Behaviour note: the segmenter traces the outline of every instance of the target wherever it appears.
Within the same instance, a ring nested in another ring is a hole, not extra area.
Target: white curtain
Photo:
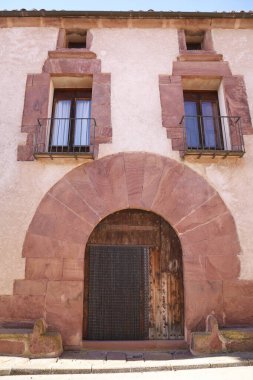
[[[197,106],[196,102],[190,101],[185,101],[184,103],[185,115],[186,116],[185,120],[186,136],[187,144],[188,148],[199,148],[200,144],[199,137],[198,114],[197,110]]]
[[[69,100],[61,100],[56,103],[56,104],[53,123],[53,127],[51,141],[51,146],[68,146],[69,144],[69,137],[70,121],[70,117],[71,101]]]
[[[74,145],[77,146],[86,146],[90,144],[90,109],[91,101],[89,100],[77,100],[76,103],[75,127],[74,138]]]
[[[213,111],[213,107],[211,102],[202,102],[201,106],[202,110],[204,135],[205,143],[205,147],[208,148],[218,148],[219,146],[218,147],[216,143],[215,130],[215,122],[216,122]]]

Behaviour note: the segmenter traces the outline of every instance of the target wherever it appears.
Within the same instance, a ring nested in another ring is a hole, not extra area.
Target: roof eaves
[[[23,9],[19,10],[0,10],[0,17],[67,17],[73,17],[104,18],[163,18],[253,18],[253,11],[244,11],[236,12],[238,11],[224,12],[193,12],[159,11],[155,11],[151,10],[147,11],[81,11],[59,10],[47,10],[43,9],[37,10],[36,9],[30,10]]]

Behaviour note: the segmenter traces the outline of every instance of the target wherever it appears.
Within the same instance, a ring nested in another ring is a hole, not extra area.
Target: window
[[[76,48],[74,49],[86,48],[86,44],[87,30],[82,30],[78,29],[74,30],[75,29],[71,30],[67,30],[66,33],[66,44],[67,48],[72,48],[70,49]]]
[[[54,96],[53,109],[51,121],[51,129],[49,143],[49,152],[89,152],[90,140],[90,123],[91,101],[91,89],[84,90],[63,89],[59,90],[55,90]]]
[[[202,50],[203,48],[204,41],[204,37],[205,33],[202,31],[197,32],[185,31],[185,36],[186,46],[187,50]]]
[[[218,97],[217,92],[213,92],[203,91],[201,92],[185,91],[184,94],[185,122],[186,143],[188,149],[192,149],[223,150],[224,148],[222,129],[220,113],[219,114]]]

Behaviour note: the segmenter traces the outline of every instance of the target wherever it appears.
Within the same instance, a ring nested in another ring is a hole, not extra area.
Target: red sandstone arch
[[[29,303],[31,308],[33,297],[40,297],[41,302],[37,307],[37,314],[44,315],[48,323],[59,329],[63,335],[65,345],[76,346],[80,344],[82,334],[83,280],[83,266],[85,247],[89,235],[102,218],[121,209],[138,208],[153,212],[163,217],[177,232],[182,243],[185,297],[185,317],[187,330],[199,327],[209,312],[215,312],[220,320],[226,311],[223,288],[225,281],[235,280],[239,274],[239,263],[238,256],[240,249],[234,220],[226,206],[216,191],[209,185],[205,179],[184,165],[168,158],[146,153],[120,153],[78,167],[67,174],[46,194],[39,206],[29,227],[23,249],[23,255],[26,259],[26,279],[16,281],[14,294],[27,294],[27,288],[32,289],[33,294],[29,294]]]

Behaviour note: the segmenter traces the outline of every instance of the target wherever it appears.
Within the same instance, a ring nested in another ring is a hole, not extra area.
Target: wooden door
[[[99,223],[90,236],[87,246],[85,258],[84,314],[84,339],[110,340],[161,339],[183,339],[184,317],[183,286],[182,257],[181,244],[174,230],[164,219],[153,213],[140,210],[129,209],[121,211],[109,216]],[[126,313],[121,311],[126,307]]]

